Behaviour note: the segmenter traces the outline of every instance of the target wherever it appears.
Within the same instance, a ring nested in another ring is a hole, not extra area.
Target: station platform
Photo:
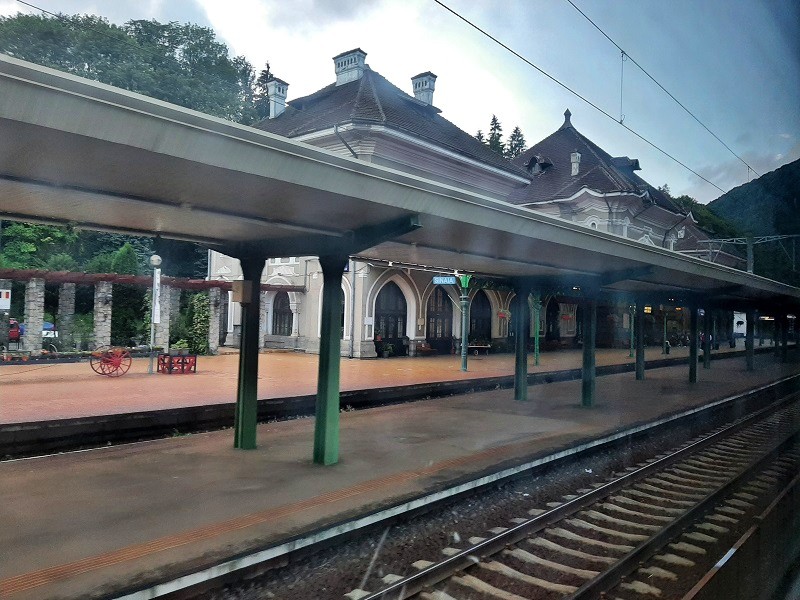
[[[73,598],[146,598],[150,595],[125,595],[158,582],[169,581],[219,560],[245,561],[247,554],[282,544],[291,546],[332,526],[341,529],[354,518],[384,510],[491,473],[499,467],[524,464],[628,428],[714,401],[800,372],[795,351],[790,353],[790,363],[782,364],[771,354],[756,355],[756,371],[746,372],[744,356],[712,362],[712,369],[698,369],[699,382],[689,385],[687,365],[648,370],[646,380],[637,382],[631,373],[598,377],[595,407],[580,407],[580,380],[531,386],[529,403],[514,402],[512,390],[500,390],[341,413],[340,463],[327,467],[311,464],[314,419],[302,419],[259,425],[257,450],[233,450],[231,430],[0,463],[0,546],[5,550],[0,561],[0,597],[6,600],[43,600]]]
[[[227,352],[217,356],[200,356],[197,361],[197,372],[180,376],[148,374],[148,358],[135,358],[127,375],[111,378],[95,374],[86,362],[59,364],[0,364],[0,385],[3,391],[0,403],[0,424],[34,422],[192,407],[235,402],[238,370],[238,353]],[[460,356],[448,355],[409,358],[405,357],[371,360],[341,359],[341,390],[347,391],[514,375],[514,358],[512,354],[469,355],[468,372],[461,372]],[[262,352],[259,356],[258,399],[271,399],[316,394],[318,355],[289,352]],[[533,356],[529,355],[529,374],[581,368],[581,349],[542,352],[539,365],[535,367]],[[635,363],[627,349],[597,349],[596,362],[598,367]],[[660,347],[647,347],[645,353],[647,362],[665,358]],[[743,341],[739,340],[739,346],[733,350],[724,345],[711,356],[724,356],[732,351],[744,351]],[[680,347],[671,349],[670,358],[688,358],[688,348]]]

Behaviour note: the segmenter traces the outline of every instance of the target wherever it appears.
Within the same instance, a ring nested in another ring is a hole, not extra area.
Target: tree
[[[507,158],[512,159],[526,150],[526,144],[524,136],[521,130],[518,126],[515,126],[509,138],[505,154]]]
[[[120,345],[129,345],[133,339],[142,333],[144,310],[142,291],[140,287],[124,284],[115,284],[113,288],[113,304],[111,330],[113,343]],[[113,272],[120,274],[138,275],[140,271],[139,262],[131,244],[126,243],[114,254],[111,267]]]
[[[192,24],[160,23],[154,20],[136,20],[117,26],[100,17],[89,15],[68,15],[44,16],[19,14],[12,17],[0,18],[0,52],[146,95],[220,117],[243,123],[252,123],[257,117],[254,101],[254,75],[252,65],[242,56],[230,57],[228,47],[217,40],[211,29]]]
[[[262,119],[269,117],[269,110],[268,89],[267,85],[274,77],[270,70],[270,64],[267,62],[264,69],[260,72],[255,82],[255,91],[254,100],[255,108],[259,118]]]
[[[496,115],[492,115],[489,132],[488,143],[490,149],[499,154],[504,154],[505,148],[502,138],[502,127]]]
[[[478,130],[475,136],[474,135],[475,139],[476,139],[482,143],[486,143],[486,140],[482,130]]]

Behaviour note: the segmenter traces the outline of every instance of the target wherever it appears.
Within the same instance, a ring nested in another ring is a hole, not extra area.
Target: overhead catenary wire
[[[746,161],[733,150],[717,135],[707,126],[688,108],[658,81],[641,65],[622,48],[601,28],[583,11],[577,6],[573,0],[565,0],[577,11],[622,53],[624,57],[629,59],[654,83],[688,114],[711,135],[725,147],[731,154],[745,165],[748,169],[748,181],[750,171],[760,176]]]
[[[726,193],[724,189],[696,171],[677,158],[613,116],[608,112],[531,61],[485,30],[439,0],[432,0],[437,4],[506,50],[531,67],[602,114],[613,121],[650,146],[665,156],[721,192]]]

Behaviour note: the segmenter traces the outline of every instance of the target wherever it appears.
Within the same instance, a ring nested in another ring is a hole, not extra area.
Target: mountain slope
[[[714,213],[732,223],[740,230],[755,235],[800,234],[800,159],[764,175],[750,182],[735,188],[708,204],[708,208]]]

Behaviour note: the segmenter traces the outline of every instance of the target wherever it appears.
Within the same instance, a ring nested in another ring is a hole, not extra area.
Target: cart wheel
[[[132,361],[129,351],[124,348],[116,347],[110,349],[104,356],[103,364],[105,365],[104,374],[111,377],[118,377],[124,375],[130,368]]]
[[[90,358],[90,365],[92,369],[98,374],[105,375],[104,368],[104,358],[109,348],[108,346],[101,346],[96,349],[91,353]]]

